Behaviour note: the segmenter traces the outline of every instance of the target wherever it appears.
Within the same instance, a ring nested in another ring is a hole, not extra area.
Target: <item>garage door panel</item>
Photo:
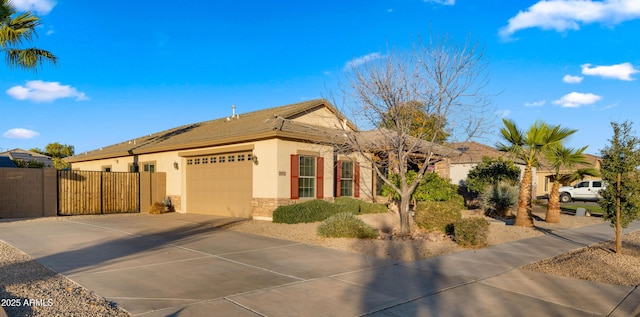
[[[188,158],[187,163],[187,212],[200,213],[225,216],[244,217],[251,217],[252,185],[252,175],[253,162],[246,159],[252,152],[242,152],[240,153],[228,153],[209,156],[207,160],[203,160],[204,156],[198,161],[194,158]],[[244,160],[240,160],[240,155],[244,155]]]

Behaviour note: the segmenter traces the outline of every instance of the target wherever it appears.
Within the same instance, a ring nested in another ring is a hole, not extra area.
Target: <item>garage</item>
[[[186,157],[186,176],[187,212],[192,213],[248,218],[252,217],[252,174],[253,164],[251,151],[219,153]]]

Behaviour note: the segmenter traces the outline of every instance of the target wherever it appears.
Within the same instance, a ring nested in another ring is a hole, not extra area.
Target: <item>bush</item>
[[[515,186],[503,183],[501,183],[495,186],[489,186],[483,193],[481,197],[482,199],[482,206],[488,216],[508,217],[513,215],[509,212],[510,207],[514,206],[518,201],[519,189]]]
[[[388,211],[386,206],[382,204],[378,204],[370,203],[347,197],[336,198],[336,203],[332,203],[322,200],[312,200],[301,203],[278,207],[273,213],[273,222],[278,223],[284,223],[291,224],[323,221],[333,215],[344,212],[355,214],[382,213]]]
[[[423,178],[412,195],[412,199],[419,201],[449,201],[454,200],[459,201],[463,201],[463,197],[458,194],[458,189],[457,185],[452,184],[447,180],[440,177],[435,173],[425,173]],[[388,185],[385,183],[382,188],[382,194],[392,199],[396,200],[400,199],[399,195]],[[409,171],[406,175],[408,182],[412,182],[417,177],[417,173],[413,171]],[[388,179],[399,187],[400,185],[400,176],[393,174]]]
[[[447,202],[421,202],[417,204],[415,215],[415,220],[418,227],[426,231],[439,231],[448,234],[453,234],[453,224],[462,218],[461,210],[462,206],[459,202],[453,201],[449,201]]]
[[[289,224],[315,222],[322,221],[337,213],[343,212],[347,212],[347,206],[334,204],[323,200],[312,200],[301,203],[278,207],[273,213],[273,222],[278,223],[285,223]]]
[[[367,214],[384,213],[388,212],[388,208],[385,204],[375,203],[366,202],[361,200],[348,197],[337,197],[334,203],[345,206],[350,213],[357,214]]]
[[[350,238],[371,239],[379,237],[377,231],[372,227],[351,213],[339,213],[332,216],[327,219],[318,227],[317,231],[320,236],[327,237],[332,237],[336,238],[341,237]]]
[[[454,234],[457,243],[462,246],[481,247],[486,245],[489,232],[489,224],[486,219],[477,217],[471,218],[461,219],[454,224]]]
[[[167,206],[163,203],[159,202],[154,202],[151,207],[149,211],[149,214],[162,214],[168,212],[173,212],[175,211],[173,207],[174,206]]]

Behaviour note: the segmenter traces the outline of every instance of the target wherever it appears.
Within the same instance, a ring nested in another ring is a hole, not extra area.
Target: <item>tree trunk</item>
[[[556,180],[553,183],[551,191],[549,195],[548,204],[545,219],[547,223],[560,223],[560,211],[559,192],[560,182]]]
[[[532,180],[532,167],[528,164],[525,169],[523,177],[520,185],[520,189],[518,202],[518,206],[515,224],[517,226],[533,227],[533,219],[531,213],[531,202]]]
[[[621,253],[621,234],[622,230],[621,221],[621,187],[620,189],[621,183],[621,175],[619,172],[617,175],[617,183],[616,206],[616,245],[615,249],[617,255]]]
[[[410,196],[406,197],[405,196],[401,196],[400,204],[399,208],[400,222],[400,235],[405,236],[409,235],[411,231],[410,226],[410,217],[411,217],[409,209],[410,205]]]

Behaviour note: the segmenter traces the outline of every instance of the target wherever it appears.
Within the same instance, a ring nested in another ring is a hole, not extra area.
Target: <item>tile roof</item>
[[[482,162],[483,157],[497,158],[501,157],[506,159],[509,155],[489,146],[475,142],[461,142],[450,144],[450,148],[451,147],[459,151],[459,155],[453,155],[451,158],[451,163],[457,164],[478,163]]]
[[[238,115],[234,118],[228,117],[186,125],[130,140],[64,159],[69,162],[75,162],[158,152],[188,149],[229,144],[280,136],[295,137],[296,135],[307,137],[317,132],[312,126],[293,122],[286,119],[291,119],[325,106],[343,120],[345,118],[338,110],[325,99],[318,99],[309,101],[281,106]],[[358,129],[351,123],[347,123],[353,130]]]

